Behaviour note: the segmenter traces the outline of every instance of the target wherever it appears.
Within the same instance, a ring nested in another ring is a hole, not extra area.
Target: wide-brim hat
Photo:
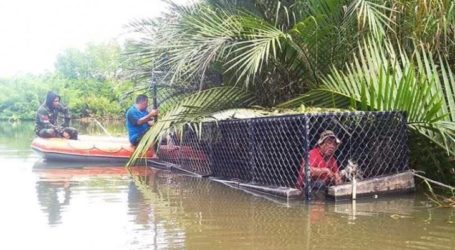
[[[334,138],[336,142],[338,145],[341,144],[341,140],[337,137],[333,131],[329,130],[326,130],[320,134],[320,137],[318,141],[317,140],[317,145],[319,145],[323,143],[327,138]]]

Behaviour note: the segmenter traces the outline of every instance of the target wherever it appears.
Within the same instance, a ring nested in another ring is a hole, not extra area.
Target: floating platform
[[[408,193],[415,190],[415,185],[413,173],[410,171],[402,173],[360,181],[357,182],[357,198],[376,197],[379,195],[390,194]],[[219,182],[231,187],[247,191],[289,199],[301,199],[304,195],[302,191],[294,188],[257,185],[234,180],[227,180],[211,177],[213,181]],[[341,200],[352,199],[352,186],[350,182],[342,185],[330,186],[326,192],[317,192],[322,196],[318,197],[322,200],[324,196],[330,199]]]
[[[366,180],[361,181],[357,181],[357,187],[356,185],[357,193],[357,197],[375,197],[375,195],[391,194],[402,193],[410,192],[415,190],[415,185],[414,176],[411,171],[401,173],[382,177],[378,177]],[[352,195],[352,186],[351,183],[328,187],[328,191],[327,196],[336,200],[351,199]]]

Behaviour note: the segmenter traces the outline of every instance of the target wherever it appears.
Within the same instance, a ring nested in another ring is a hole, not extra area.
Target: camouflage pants
[[[70,137],[69,139],[77,140],[78,138],[78,132],[75,128],[69,127],[67,127],[60,130],[59,130],[52,128],[46,129],[42,129],[36,134],[40,137],[45,138],[60,138],[65,137],[62,135],[66,132],[69,136]]]

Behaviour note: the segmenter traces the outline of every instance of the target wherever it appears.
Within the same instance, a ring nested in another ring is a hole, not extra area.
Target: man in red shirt
[[[316,147],[309,151],[309,162],[311,177],[311,182],[318,183],[322,185],[330,185],[334,184],[337,185],[341,183],[341,178],[339,174],[339,170],[334,154],[336,150],[341,142],[332,131],[326,130],[321,134],[316,146]],[[298,179],[297,178],[296,188],[300,189],[304,186],[305,172],[305,161],[302,161],[299,172]]]

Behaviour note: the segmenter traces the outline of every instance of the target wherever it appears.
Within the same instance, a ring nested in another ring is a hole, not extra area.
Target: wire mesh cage
[[[188,125],[180,136],[171,133],[160,145],[158,155],[161,161],[173,163],[188,171],[205,176],[209,175],[220,178],[258,185],[301,189],[308,195],[313,192],[324,191],[330,186],[349,182],[353,175],[359,180],[365,180],[376,177],[400,173],[408,170],[406,122],[406,115],[401,112],[348,112],[338,113],[308,114],[211,122],[203,123],[200,136]]]

